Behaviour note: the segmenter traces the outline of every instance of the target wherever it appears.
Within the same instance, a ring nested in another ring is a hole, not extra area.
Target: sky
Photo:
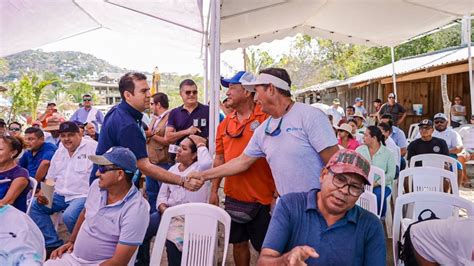
[[[160,72],[174,72],[180,74],[197,74],[202,75],[204,62],[201,56],[200,46],[195,49],[185,49],[182,47],[177,47],[172,43],[162,43],[157,37],[155,42],[150,37],[137,35],[132,37],[113,31],[106,29],[100,29],[91,32],[45,45],[37,48],[46,52],[61,51],[78,51],[91,54],[98,58],[103,59],[116,66],[126,68],[132,70],[152,72],[157,65],[159,68]],[[228,76],[238,71],[243,69],[243,53],[241,48],[236,50],[221,52],[221,76]],[[290,43],[293,38],[287,38],[282,40],[277,40],[271,43],[267,43],[261,44],[258,48],[269,51],[271,55],[276,57],[286,52],[289,48]]]

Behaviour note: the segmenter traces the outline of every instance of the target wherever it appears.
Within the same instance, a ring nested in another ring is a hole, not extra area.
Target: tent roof
[[[301,33],[316,37],[331,39],[348,43],[362,44],[372,46],[395,46],[409,39],[447,24],[463,16],[474,13],[474,1],[466,0],[324,0],[266,0],[262,1],[244,0],[221,0],[222,5],[221,18],[221,42],[223,50],[232,49],[254,45],[294,35]]]
[[[90,34],[100,29],[127,34],[130,38],[142,41],[144,39],[156,45],[157,49],[167,46],[189,51],[190,49],[197,52],[199,57],[202,48],[204,28],[202,6],[202,0],[176,0],[172,1],[164,0],[144,1],[122,0],[72,0],[50,1],[26,0],[5,0],[0,2],[0,57],[2,57],[82,34]],[[139,41],[135,44],[139,48]]]

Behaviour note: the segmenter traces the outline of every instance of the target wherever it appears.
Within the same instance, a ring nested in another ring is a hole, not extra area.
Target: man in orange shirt
[[[271,218],[270,213],[270,207],[275,198],[276,190],[270,168],[265,158],[260,158],[247,170],[237,175],[226,177],[224,187],[225,197],[225,209],[232,217],[230,236],[230,241],[233,245],[234,262],[237,266],[250,264],[249,239],[255,250],[260,251]],[[268,115],[262,112],[261,107],[254,103],[254,92],[247,91],[241,84],[242,81],[251,82],[256,78],[250,73],[242,71],[230,79],[221,79],[221,85],[228,88],[227,94],[228,104],[234,111],[228,115],[218,126],[216,140],[216,156],[214,162],[214,168],[239,156],[244,150],[251,138],[255,129],[267,119]],[[217,193],[222,177],[213,181],[210,198],[210,203],[218,205],[218,197]]]

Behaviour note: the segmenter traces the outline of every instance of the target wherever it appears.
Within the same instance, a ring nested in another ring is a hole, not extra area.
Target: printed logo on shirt
[[[207,123],[207,119],[203,118],[201,120],[201,127],[206,127]]]
[[[78,155],[77,159],[87,159],[87,155],[85,154],[82,154]]]
[[[250,126],[251,131],[253,131],[260,125],[259,121],[256,120],[252,122]]]
[[[299,131],[303,131],[303,128],[291,127],[290,127],[286,129],[286,132]]]
[[[434,145],[433,150],[435,153],[439,153],[441,149],[440,148],[439,146],[435,146]]]

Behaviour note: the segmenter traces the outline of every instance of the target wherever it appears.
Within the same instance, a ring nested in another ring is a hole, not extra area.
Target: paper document
[[[48,204],[46,205],[48,208],[52,208],[53,198],[54,189],[55,181],[50,179],[45,180],[47,181],[41,183],[41,189],[43,196],[47,198],[48,200]]]

